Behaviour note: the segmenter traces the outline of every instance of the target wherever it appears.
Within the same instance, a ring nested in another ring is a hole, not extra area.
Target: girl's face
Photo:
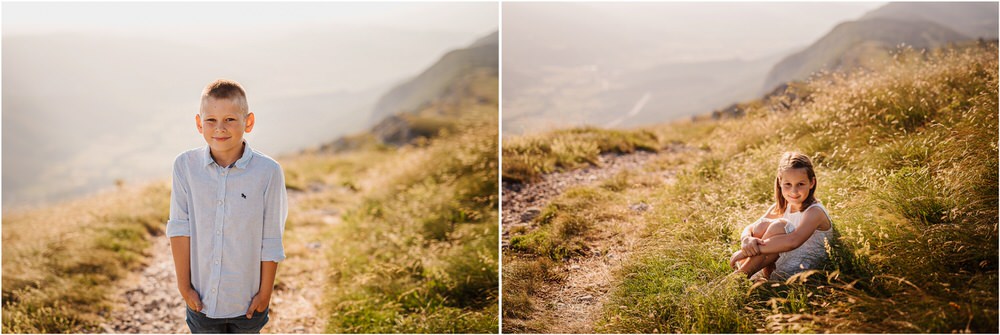
[[[779,181],[783,197],[793,210],[801,210],[801,206],[803,202],[808,196],[810,191],[815,185],[815,180],[809,178],[806,168],[797,168],[784,170],[779,173]]]

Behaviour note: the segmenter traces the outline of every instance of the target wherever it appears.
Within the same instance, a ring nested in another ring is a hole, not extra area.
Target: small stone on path
[[[521,216],[521,221],[524,222],[529,222],[538,216],[541,212],[541,210],[535,207],[533,207],[525,210],[525,211]]]
[[[652,207],[644,202],[640,202],[640,203],[630,205],[630,209],[633,211],[638,212],[644,212],[650,209]]]

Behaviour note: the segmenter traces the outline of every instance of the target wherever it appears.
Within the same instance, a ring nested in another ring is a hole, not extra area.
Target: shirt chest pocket
[[[237,186],[227,190],[227,197],[229,204],[227,207],[227,216],[233,220],[229,221],[231,225],[240,229],[248,229],[252,227],[260,227],[263,220],[264,214],[265,202],[264,189],[259,187],[245,186]]]

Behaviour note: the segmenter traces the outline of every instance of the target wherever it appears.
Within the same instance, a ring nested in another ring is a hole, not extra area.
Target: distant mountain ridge
[[[858,20],[841,23],[824,36],[805,49],[789,56],[777,63],[769,73],[760,92],[765,93],[788,81],[807,79],[813,73],[823,70],[837,71],[863,67],[871,61],[886,57],[889,51],[902,44],[917,48],[935,48],[949,43],[980,38],[993,39],[997,38],[998,18],[998,3],[891,3],[868,13]]]
[[[440,60],[423,72],[412,79],[393,88],[377,101],[371,115],[371,120],[376,122],[398,113],[412,112],[444,94],[454,82],[469,73],[481,68],[499,71],[499,32],[494,32],[477,40],[465,48],[451,51],[442,56]]]
[[[998,11],[999,7],[997,2],[955,3],[947,2],[928,2],[926,3],[890,3],[864,15],[861,20],[882,18],[904,20],[920,20],[932,22],[952,29],[970,38],[994,39],[998,37]]]
[[[391,89],[380,98],[374,108],[372,116],[374,125],[368,131],[341,137],[335,141],[322,146],[319,150],[337,152],[354,150],[372,146],[387,145],[398,146],[408,144],[419,138],[429,138],[437,136],[443,131],[451,131],[462,126],[462,122],[471,119],[490,122],[498,122],[499,90],[499,32],[493,32],[464,48],[450,51],[416,77]]]

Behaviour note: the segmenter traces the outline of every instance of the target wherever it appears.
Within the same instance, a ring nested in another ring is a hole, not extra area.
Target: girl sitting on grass
[[[815,197],[815,191],[817,183],[813,166],[808,156],[794,152],[786,152],[779,161],[775,183],[775,203],[760,219],[746,227],[741,234],[741,249],[735,252],[730,259],[731,267],[753,279],[785,279],[796,273],[806,270],[819,268],[827,258],[825,244],[833,238],[832,222],[825,209]]]

